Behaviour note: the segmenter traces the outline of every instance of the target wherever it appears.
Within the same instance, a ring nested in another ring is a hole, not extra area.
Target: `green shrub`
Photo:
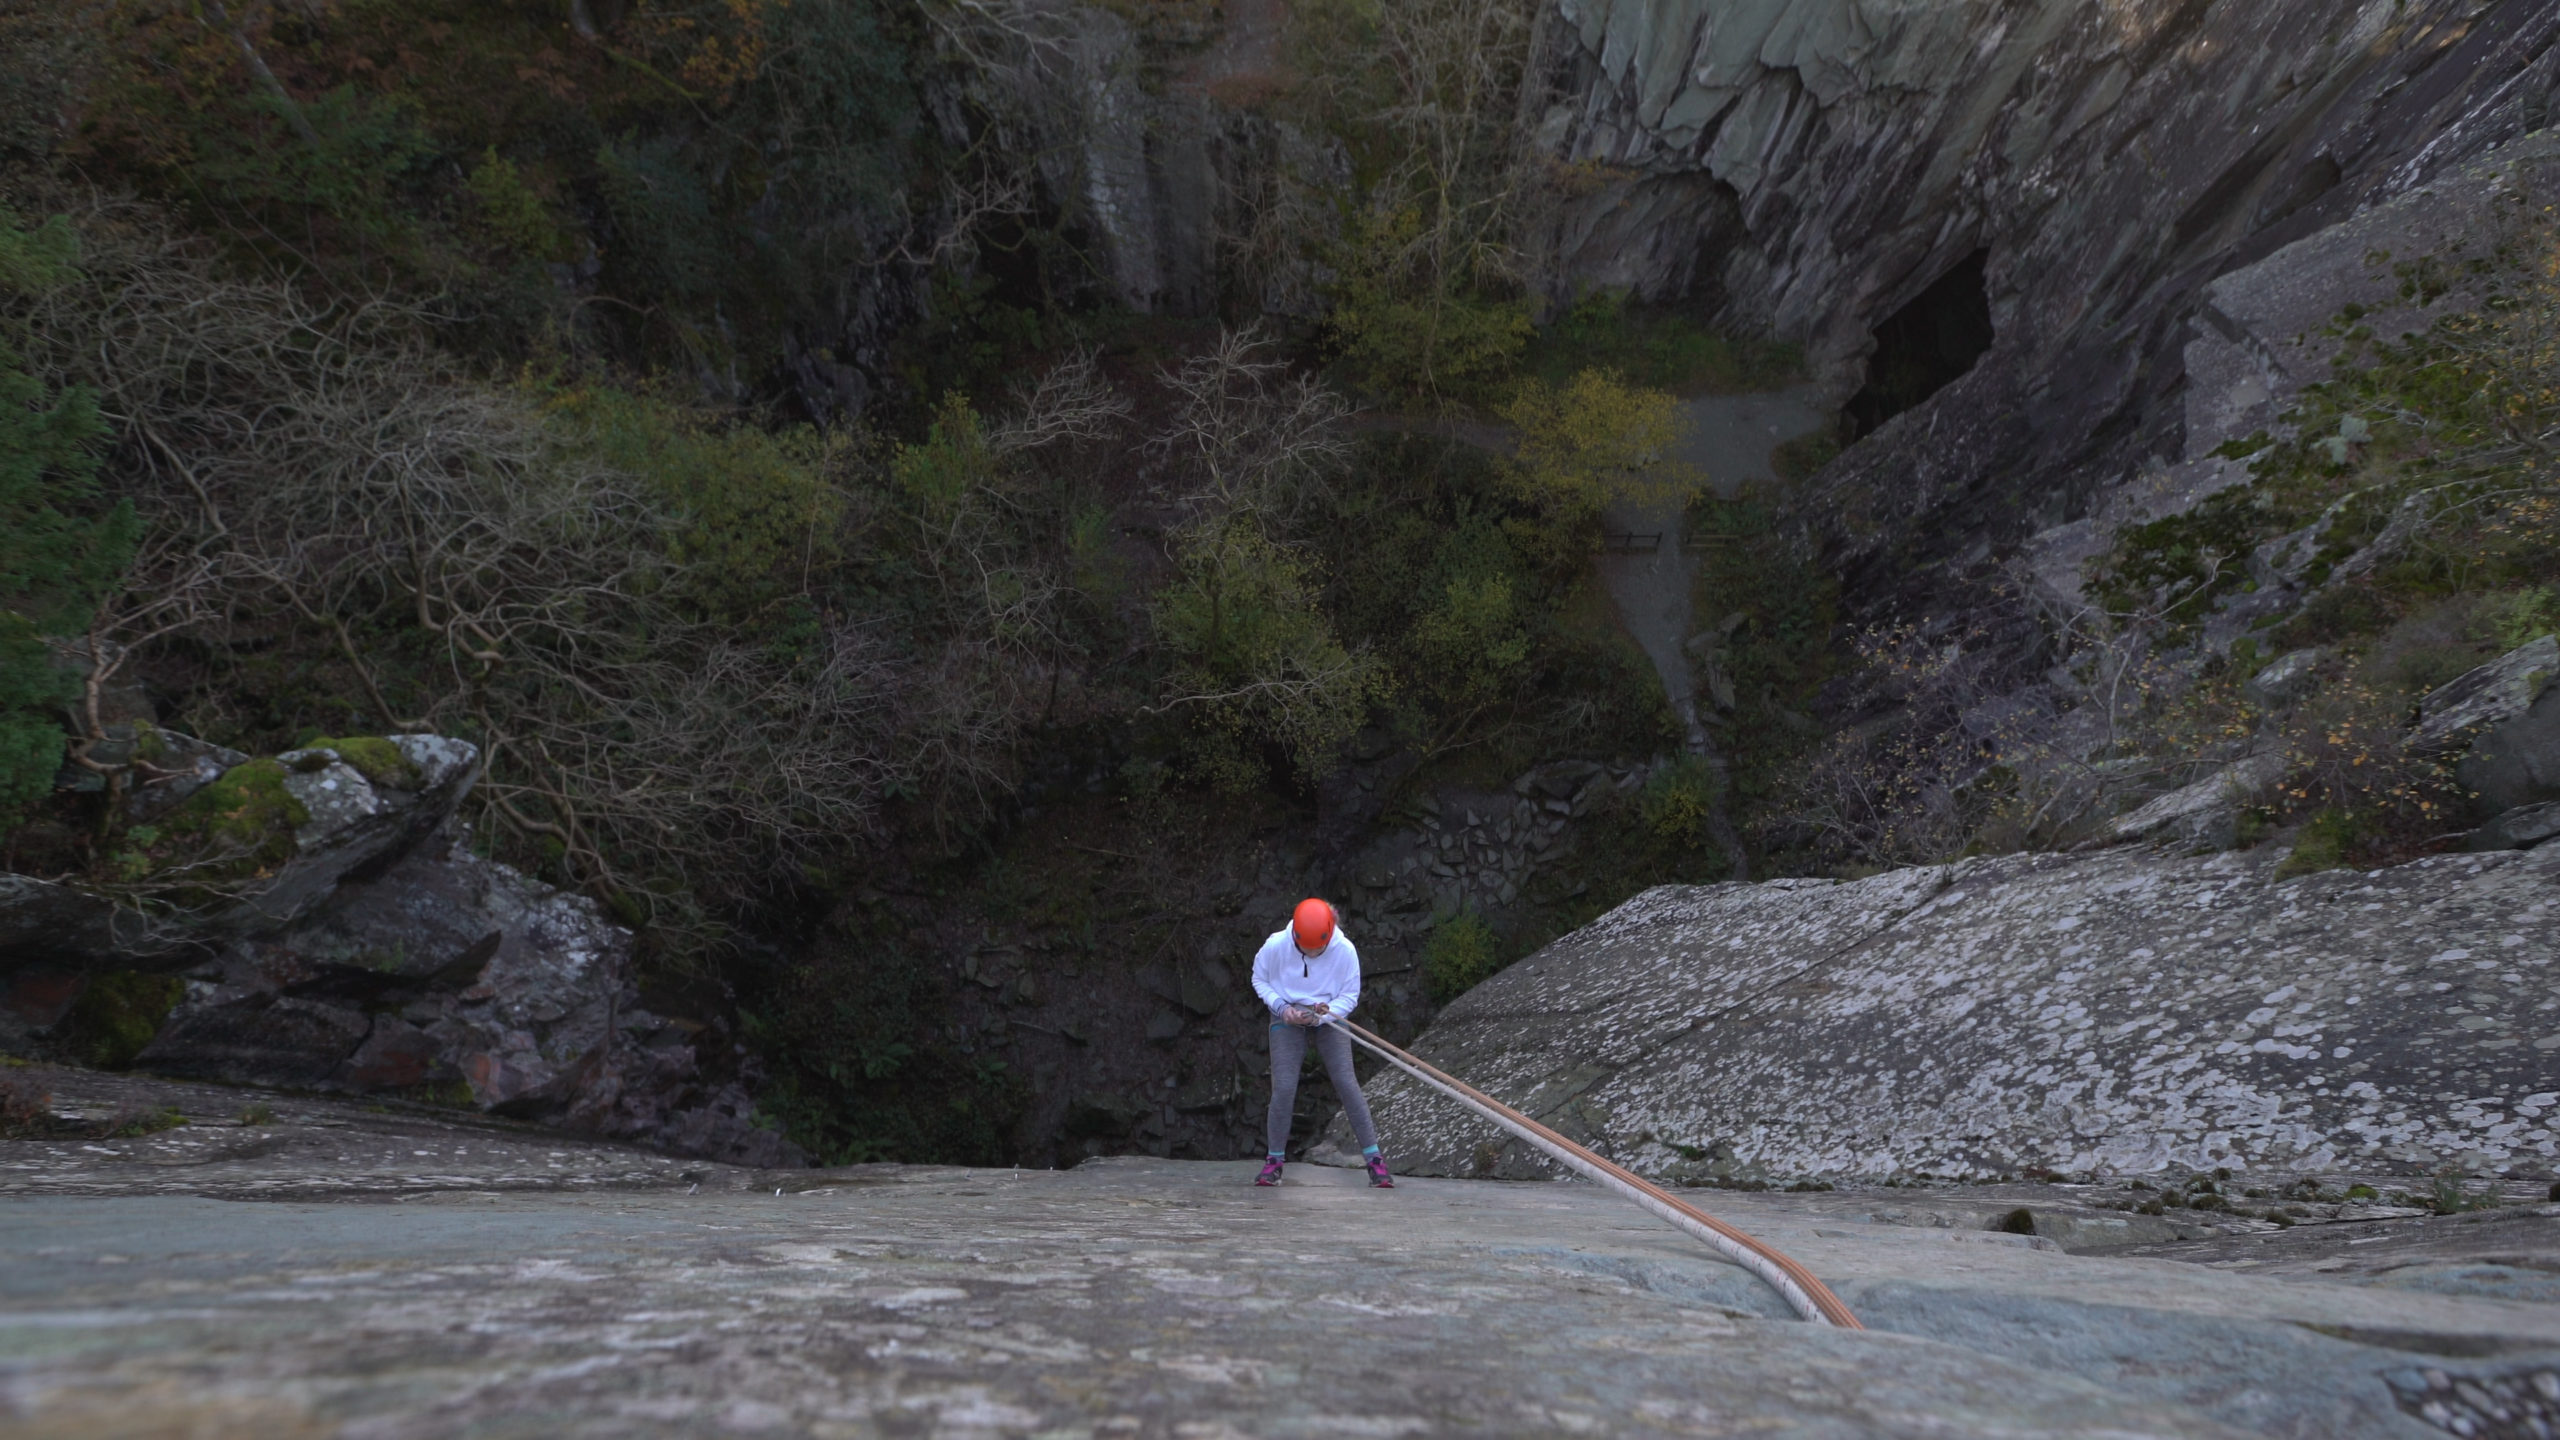
[[[1415,687],[1436,708],[1438,733],[1452,741],[1480,714],[1513,698],[1523,679],[1532,646],[1512,576],[1498,572],[1452,578],[1442,588],[1436,602],[1415,621],[1409,637]]]
[[[1186,711],[1193,719],[1195,771],[1221,788],[1243,790],[1265,780],[1254,749],[1267,743],[1286,754],[1302,777],[1323,775],[1385,690],[1385,674],[1375,654],[1345,646],[1319,605],[1314,561],[1260,533],[1249,520],[1237,519],[1195,539],[1181,558],[1181,572],[1155,597],[1154,628],[1172,663],[1171,696],[1161,709]]]
[[[577,249],[552,212],[550,204],[518,167],[491,145],[463,182],[476,207],[477,221],[495,243],[529,260],[561,263],[575,258]]]
[[[774,432],[746,424],[722,426],[671,403],[646,395],[601,389],[572,392],[554,403],[600,460],[640,480],[681,518],[666,540],[668,558],[686,568],[680,584],[714,615],[748,617],[806,589],[812,573],[830,567],[839,556],[845,497],[826,475],[827,442],[809,430]]]
[[[1422,955],[1423,979],[1434,1001],[1443,1005],[1498,972],[1506,964],[1496,933],[1481,916],[1470,910],[1443,919],[1434,929]]]
[[[2560,629],[2560,588],[2536,585],[2497,596],[2483,606],[2481,618],[2486,622],[2488,636],[2501,651],[2512,650]]]
[[[1602,290],[1582,298],[1537,331],[1520,366],[1524,373],[1550,385],[1563,385],[1579,372],[1596,369],[1618,373],[1635,385],[1678,393],[1729,392],[1777,388],[1802,379],[1801,354],[1796,348],[1772,342],[1737,340],[1673,312],[1636,305],[1625,290]]]
[[[1574,568],[1600,544],[1601,513],[1613,501],[1683,506],[1697,493],[1703,478],[1674,457],[1687,422],[1671,395],[1629,384],[1615,373],[1585,369],[1561,387],[1526,380],[1501,413],[1519,432],[1518,446],[1504,472],[1513,498],[1528,514],[1507,524],[1518,547],[1541,563],[1560,569]]]
[[[946,393],[920,442],[899,447],[891,463],[891,478],[905,501],[929,517],[946,518],[974,491],[994,480],[998,460],[986,437],[984,422],[964,394]]]
[[[1399,398],[1477,393],[1511,372],[1533,328],[1528,303],[1518,300],[1485,300],[1461,293],[1406,296],[1381,288],[1349,288],[1328,318],[1335,341],[1363,389]]]
[[[1722,789],[1716,769],[1701,755],[1683,755],[1648,779],[1638,794],[1638,809],[1645,827],[1656,839],[1676,846],[1693,847],[1708,842],[1707,824]]]
[[[11,813],[48,793],[68,738],[57,716],[77,691],[77,679],[57,663],[43,637],[79,633],[104,593],[130,564],[141,526],[130,501],[100,502],[97,452],[108,433],[92,392],[77,385],[55,392],[26,370],[5,329],[0,329],[0,832],[7,830]],[[61,216],[29,231],[0,208],[0,302],[50,290],[74,277],[78,260],[78,238]]]

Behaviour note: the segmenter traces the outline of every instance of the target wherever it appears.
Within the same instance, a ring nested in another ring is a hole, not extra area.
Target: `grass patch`
[[[187,1117],[170,1106],[137,1106],[124,1109],[106,1123],[101,1132],[102,1138],[139,1138],[164,1132],[188,1124]]]

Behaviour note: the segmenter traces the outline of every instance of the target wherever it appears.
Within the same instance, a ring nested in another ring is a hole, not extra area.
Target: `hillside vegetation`
[[[1507,137],[1523,16],[1499,5],[1424,17],[1317,10],[1291,41],[1327,81],[1283,87],[1271,112],[1341,138],[1360,162],[1287,198],[1347,219],[1268,233],[1270,273],[1329,275],[1297,317],[1133,315],[1076,277],[1088,235],[999,150],[1011,121],[961,84],[992,10],[845,1],[480,0],[117,0],[0,8],[6,210],[0,210],[0,384],[9,390],[0,498],[0,850],[12,870],[67,879],[142,907],[198,905],[257,883],[210,839],[131,833],[119,797],[152,777],[137,720],[258,755],[327,737],[427,730],[473,739],[487,760],[468,815],[481,848],[596,899],[639,931],[660,982],[734,1004],[779,1067],[776,1107],[824,1153],[999,1154],[1008,1080],[935,1047],[934,899],[1001,852],[1022,784],[1066,769],[1115,800],[1304,810],[1355,734],[1384,735],[1431,776],[1496,777],[1559,755],[1643,758],[1677,746],[1667,705],[1593,580],[1607,496],[1670,482],[1671,389],[1783,376],[1788,356],[1597,296],[1541,337],[1517,249],[1534,195]],[[1695,796],[1634,825],[1618,892],[1721,863],[1695,829]],[[1443,422],[1474,416],[1515,426],[1519,448],[1462,443]],[[1413,117],[1463,95],[1457,131]]]

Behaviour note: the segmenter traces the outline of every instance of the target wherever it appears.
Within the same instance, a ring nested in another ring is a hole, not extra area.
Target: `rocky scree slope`
[[[51,1091],[50,1124],[173,1108],[198,1119],[151,1135],[0,1140],[0,1285],[20,1323],[0,1333],[0,1424],[32,1434],[471,1435],[519,1432],[531,1415],[554,1434],[1437,1434],[2336,1437],[2528,1436],[2560,1419],[2560,1207],[2535,1204],[2250,1234],[2198,1214],[2195,1239],[2087,1255],[2076,1242],[1989,1229],[1991,1207],[2033,1207],[2039,1229],[2123,1222],[2074,1186],[1952,1187],[1710,1197],[1714,1208],[1824,1275],[1870,1328],[1856,1334],[1796,1322],[1749,1275],[1593,1186],[1416,1180],[1380,1193],[1346,1172],[1298,1169],[1274,1191],[1250,1185],[1251,1164],[1109,1158],[1063,1172],[881,1166],[779,1171],[677,1161],[495,1121],[89,1073],[18,1071]],[[1273,1263],[1274,1233],[1326,1236],[1322,1263]]]
[[[795,1164],[799,1153],[755,1120],[743,1050],[694,1024],[655,1015],[640,1006],[631,933],[604,920],[595,905],[474,854],[454,813],[477,774],[479,754],[469,742],[434,736],[358,737],[256,760],[157,730],[149,735],[171,780],[138,795],[136,818],[177,826],[198,805],[265,829],[234,841],[272,864],[190,905],[110,895],[25,876],[0,874],[0,1047],[21,1056],[118,1050],[116,1058],[165,1075],[432,1100],[748,1163]]]
[[[1445,1009],[1415,1052],[1643,1173],[1671,1181],[1739,1183],[2039,1174],[2170,1178],[2225,1169],[2272,1182],[2344,1171],[2551,1178],[2560,1157],[2560,846],[2435,858],[2370,873],[2332,871],[2279,882],[2270,852],[2181,857],[2138,851],[1975,859],[1850,882],[1804,880],[1652,890],[1479,986]],[[1403,1168],[1443,1175],[1543,1175],[1545,1160],[1398,1074],[1381,1074],[1370,1101]],[[1324,1149],[1337,1159],[1347,1142],[1337,1120]]]

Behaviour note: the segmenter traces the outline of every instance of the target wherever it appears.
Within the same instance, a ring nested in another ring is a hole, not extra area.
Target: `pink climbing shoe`
[[[1373,1153],[1366,1156],[1366,1165],[1370,1186],[1377,1188],[1394,1188],[1394,1182],[1383,1160],[1382,1155]]]
[[[1257,1186],[1272,1186],[1280,1184],[1282,1180],[1283,1162],[1279,1157],[1267,1158],[1264,1166],[1254,1182]]]

